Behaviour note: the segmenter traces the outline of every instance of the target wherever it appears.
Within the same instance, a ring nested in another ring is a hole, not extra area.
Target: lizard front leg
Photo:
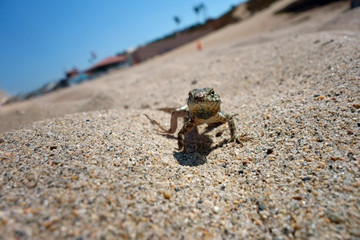
[[[240,138],[237,133],[236,127],[235,125],[233,116],[230,116],[228,122],[228,126],[230,131],[230,135],[231,137],[230,141],[233,141],[239,143],[241,146],[242,148],[243,145],[240,139]]]
[[[186,122],[185,123],[181,129],[178,134],[178,147],[179,151],[181,151],[186,152],[185,141],[185,137],[187,133],[191,131],[192,128],[196,125],[194,121],[195,120],[190,120]]]
[[[241,141],[239,135],[238,137],[237,131],[234,120],[234,118],[232,118],[236,115],[233,115],[231,116],[226,113],[221,111],[219,114],[219,116],[221,120],[222,123],[228,122],[228,126],[230,131],[230,141],[233,141],[239,143],[241,146],[242,147],[243,145]]]

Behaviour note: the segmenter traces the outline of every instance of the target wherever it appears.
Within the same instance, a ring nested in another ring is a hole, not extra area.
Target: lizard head
[[[194,89],[189,92],[189,96],[187,102],[188,107],[191,115],[198,118],[206,119],[217,114],[220,110],[220,106],[221,102],[220,96],[215,92],[213,88],[203,88],[199,89]]]

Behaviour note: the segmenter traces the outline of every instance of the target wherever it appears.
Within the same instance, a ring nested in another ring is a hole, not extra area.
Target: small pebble
[[[258,210],[261,211],[265,210],[266,208],[266,207],[262,205],[258,205]]]
[[[302,200],[304,198],[301,196],[293,196],[292,198],[296,200]]]
[[[50,146],[49,148],[50,150],[54,150],[57,149],[57,146]]]
[[[301,180],[306,181],[312,180],[311,179],[311,178],[307,176],[308,177],[305,177]]]
[[[163,195],[165,199],[169,200],[171,198],[171,194],[170,191],[163,191]]]
[[[347,130],[348,135],[353,135],[354,133],[354,131],[353,131],[349,129],[350,130]]]
[[[268,154],[268,155],[273,153],[273,149],[267,149],[266,154]]]
[[[360,104],[356,103],[358,104],[353,104],[352,106],[357,109],[359,109],[360,108]]]
[[[329,212],[328,210],[327,215],[331,222],[338,224],[339,224],[344,221],[343,217],[342,217],[338,214],[334,212],[330,211]]]

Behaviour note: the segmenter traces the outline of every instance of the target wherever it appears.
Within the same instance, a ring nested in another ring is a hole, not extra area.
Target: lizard
[[[170,129],[165,128],[155,120],[151,119],[148,115],[144,115],[150,120],[152,124],[157,125],[164,133],[171,134],[175,133],[177,129],[177,122],[179,117],[187,117],[190,119],[185,122],[181,129],[178,133],[178,150],[181,152],[186,152],[185,142],[185,138],[186,134],[190,132],[193,127],[204,124],[213,125],[221,125],[227,122],[230,132],[230,140],[238,143],[243,146],[239,137],[236,131],[236,127],[234,121],[234,115],[230,115],[220,110],[221,100],[220,95],[215,92],[213,88],[205,87],[207,88],[202,88],[190,90],[188,96],[187,105],[183,106],[172,111],[171,116],[171,122]]]

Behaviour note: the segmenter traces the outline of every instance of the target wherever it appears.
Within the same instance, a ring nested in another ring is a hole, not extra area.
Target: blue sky
[[[239,4],[245,0],[205,0],[201,1],[191,0],[134,0],[130,1],[112,0],[63,0],[59,1],[53,0],[0,0],[0,89],[12,94],[29,91],[39,87],[46,83],[60,79],[64,76],[64,72],[75,67],[82,70],[90,66],[90,53],[94,51],[97,55],[97,61],[127,49],[141,45],[173,32],[177,27],[173,19],[174,16],[179,16],[181,20],[181,28],[192,25],[204,19],[195,14],[193,7],[200,3],[205,3],[209,17],[217,17],[229,10],[231,6]]]

